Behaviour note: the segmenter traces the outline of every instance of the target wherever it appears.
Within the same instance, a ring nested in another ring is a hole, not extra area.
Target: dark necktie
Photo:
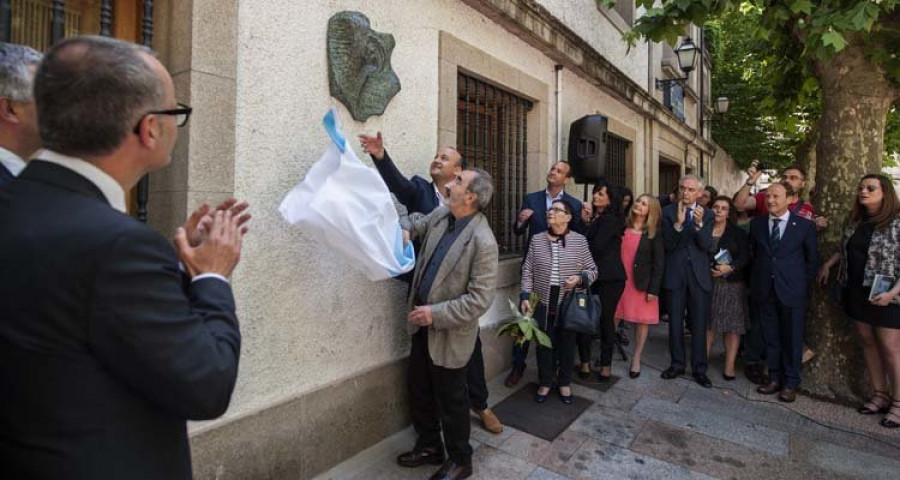
[[[773,224],[772,231],[770,237],[770,243],[773,248],[777,247],[781,239],[781,235],[779,227],[779,224],[781,220],[780,218],[772,218],[772,226]]]

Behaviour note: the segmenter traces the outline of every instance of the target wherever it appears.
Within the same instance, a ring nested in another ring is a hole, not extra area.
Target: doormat
[[[551,442],[556,438],[590,406],[594,403],[586,398],[573,395],[573,401],[570,405],[562,403],[554,387],[543,404],[534,401],[538,386],[536,383],[530,383],[519,390],[492,408],[492,409],[503,424]]]

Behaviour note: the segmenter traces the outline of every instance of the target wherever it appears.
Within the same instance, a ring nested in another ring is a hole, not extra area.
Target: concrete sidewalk
[[[652,328],[645,351],[642,376],[633,380],[628,377],[628,363],[614,358],[613,375],[620,378],[606,393],[573,384],[573,393],[595,402],[552,443],[506,426],[503,433],[495,436],[483,430],[473,420],[474,479],[509,480],[684,478],[757,479],[832,479],[855,478],[897,480],[900,476],[900,431],[890,431],[878,425],[881,415],[862,416],[852,408],[825,403],[800,395],[794,404],[782,404],[773,396],[756,395],[754,386],[739,374],[737,381],[723,381],[721,346],[714,347],[709,374],[715,388],[705,390],[690,379],[662,380],[659,371],[668,366],[666,323]],[[410,427],[323,474],[316,479],[382,479],[389,480],[427,479],[438,467],[402,468],[395,463],[396,455],[411,448],[416,438]],[[502,385],[504,374],[490,381],[491,404],[496,404],[515,391]],[[521,385],[536,381],[536,369],[532,358]],[[556,395],[546,401],[558,401]]]

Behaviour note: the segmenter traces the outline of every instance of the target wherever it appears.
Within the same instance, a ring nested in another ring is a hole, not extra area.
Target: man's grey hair
[[[30,47],[11,43],[0,42],[0,97],[6,97],[19,102],[29,102],[33,100],[32,83],[32,74],[28,71],[29,67],[39,65],[42,58],[42,54]]]
[[[492,177],[487,171],[477,168],[473,168],[469,170],[477,174],[471,181],[468,187],[468,191],[475,193],[478,199],[478,210],[483,211],[489,204],[493,194],[494,189]]]
[[[705,186],[704,180],[700,177],[692,174],[688,174],[681,177],[679,181],[679,186],[687,180],[691,180],[696,181],[699,185],[699,189],[703,189]]]
[[[153,55],[151,50],[133,43],[96,36],[82,36],[64,40],[58,43],[47,53],[36,74],[34,89],[40,135],[45,148],[74,156],[96,156],[108,154],[120,146],[127,135],[131,134],[140,120],[148,111],[162,107],[165,100],[164,84],[142,54]]]

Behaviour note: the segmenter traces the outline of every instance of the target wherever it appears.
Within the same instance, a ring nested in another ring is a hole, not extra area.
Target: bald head
[[[39,131],[45,147],[66,154],[81,157],[90,157],[108,154],[119,146],[145,112],[162,106],[165,101],[167,76],[160,78],[165,71],[147,48],[128,42],[103,37],[85,36],[67,39],[58,43],[49,51],[37,72],[34,83],[35,99],[37,104]]]

